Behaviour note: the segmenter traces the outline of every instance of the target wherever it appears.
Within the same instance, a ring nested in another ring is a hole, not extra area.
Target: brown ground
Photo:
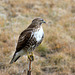
[[[21,57],[17,62],[11,65],[9,63],[12,58],[13,55],[15,51],[15,49],[19,34],[28,26],[35,17],[40,17],[44,19],[47,23],[47,25],[43,25],[44,30],[45,34],[45,37],[41,45],[36,49],[34,53],[35,57],[35,61],[32,64],[32,75],[75,75],[75,0],[0,0],[0,75],[26,75],[26,72],[28,68],[28,64],[27,57],[25,56]]]

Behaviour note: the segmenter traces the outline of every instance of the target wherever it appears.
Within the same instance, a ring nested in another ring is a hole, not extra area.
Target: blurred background
[[[28,63],[27,56],[24,56],[19,59],[15,64],[14,62],[11,66],[9,63],[12,58],[13,55],[15,51],[16,45],[19,35],[23,30],[27,28],[27,27],[31,22],[34,18],[39,17],[43,18],[47,23],[47,25],[44,24],[43,26],[45,34],[44,40],[43,41],[41,45],[37,48],[36,49],[34,53],[35,59],[33,63],[32,61],[32,75],[75,75],[75,0],[0,0],[0,75],[27,75],[26,72],[28,68]]]

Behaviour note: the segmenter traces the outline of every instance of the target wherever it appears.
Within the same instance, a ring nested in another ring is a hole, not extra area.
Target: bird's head
[[[43,23],[47,23],[41,18],[36,18],[31,22],[34,24],[41,25]]]

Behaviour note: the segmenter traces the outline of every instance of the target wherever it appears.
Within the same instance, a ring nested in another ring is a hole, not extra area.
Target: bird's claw
[[[34,61],[34,56],[33,55],[29,55],[28,58],[30,61]]]

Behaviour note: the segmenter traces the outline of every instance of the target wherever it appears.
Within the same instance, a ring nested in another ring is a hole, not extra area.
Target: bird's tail
[[[12,59],[10,63],[11,64],[14,62],[16,62],[18,58],[19,60],[20,56],[19,57],[15,51],[15,54],[14,54]]]

